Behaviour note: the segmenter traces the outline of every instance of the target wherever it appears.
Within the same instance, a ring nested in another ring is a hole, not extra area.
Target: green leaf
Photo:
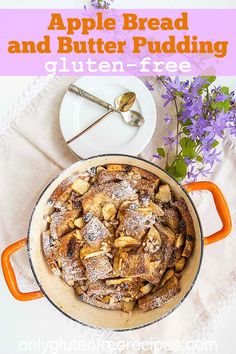
[[[217,109],[221,111],[228,112],[230,108],[230,98],[227,98],[226,100],[218,102],[212,103],[212,107],[213,109]],[[225,86],[224,85],[221,89],[221,93],[227,96],[228,94],[229,96],[229,88]]]
[[[214,148],[218,146],[219,142],[216,140],[215,139],[211,145],[212,148]]]
[[[190,133],[189,129],[186,127],[184,127],[183,126],[182,131],[185,135],[189,135]]]
[[[165,156],[165,150],[162,148],[157,148],[157,152],[160,156],[164,158]]]
[[[187,137],[185,137],[180,140],[180,145],[182,149],[182,156],[185,157],[194,158],[196,155],[196,151],[195,151],[197,144],[189,138]]]
[[[203,85],[203,88],[207,88],[208,87],[216,80],[216,76],[203,76],[203,78],[207,80],[207,83]]]
[[[178,156],[171,166],[167,169],[169,173],[179,181],[183,180],[185,177],[187,173],[187,166],[185,162],[183,157],[182,156]]]
[[[221,92],[226,95],[229,95],[229,88],[227,86],[223,86],[222,88],[221,86]]]

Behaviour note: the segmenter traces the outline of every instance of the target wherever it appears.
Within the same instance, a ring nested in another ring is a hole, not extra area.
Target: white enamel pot
[[[54,306],[66,316],[73,320],[85,325],[97,328],[103,328],[122,331],[144,327],[162,319],[169,314],[181,304],[187,296],[192,288],[200,271],[204,245],[209,244],[222,239],[230,233],[231,229],[231,220],[229,210],[225,200],[221,192],[217,186],[210,182],[197,182],[182,186],[166,172],[157,166],[149,162],[139,158],[126,155],[103,155],[82,160],[74,164],[65,170],[50,183],[42,193],[37,202],[34,209],[29,223],[28,234],[27,238],[20,240],[6,248],[2,255],[2,266],[5,279],[11,293],[18,300],[24,301],[36,299],[45,296],[50,302]],[[192,217],[194,224],[196,239],[193,253],[188,262],[182,274],[180,285],[181,291],[168,303],[162,307],[144,313],[139,310],[135,310],[132,315],[119,311],[112,311],[99,308],[79,301],[74,292],[73,288],[69,287],[66,283],[50,271],[45,260],[42,249],[41,234],[46,229],[46,222],[43,217],[47,211],[47,202],[50,196],[57,186],[67,177],[76,171],[83,171],[95,166],[107,164],[117,164],[133,165],[151,172],[156,175],[164,182],[169,184],[177,198],[183,197],[186,202]],[[207,237],[203,236],[201,224],[198,214],[188,193],[197,190],[207,190],[212,193],[217,210],[222,222],[222,229]],[[20,292],[14,272],[10,262],[10,256],[19,249],[27,244],[29,262],[34,276],[39,286],[40,290],[35,292],[25,293]]]

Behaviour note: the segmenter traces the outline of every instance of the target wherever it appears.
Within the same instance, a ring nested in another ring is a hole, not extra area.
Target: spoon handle
[[[72,138],[65,143],[69,144],[78,138],[93,127],[100,122],[106,117],[112,113],[113,111],[114,110],[109,110],[107,113],[102,116],[97,120],[90,125],[82,131]]]
[[[71,84],[69,87],[69,91],[73,92],[78,95],[87,99],[105,108],[110,111],[110,110],[114,111],[118,111],[112,105],[93,95],[87,92],[75,85]]]

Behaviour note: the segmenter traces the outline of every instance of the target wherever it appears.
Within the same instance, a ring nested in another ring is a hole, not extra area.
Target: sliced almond
[[[114,219],[116,215],[117,210],[114,204],[110,203],[108,203],[104,205],[102,209],[102,213],[105,221],[107,221],[114,220]]]
[[[145,251],[148,252],[152,253],[156,252],[160,249],[162,241],[161,238],[159,231],[153,226],[152,226],[149,231],[147,235],[147,237],[145,241],[144,248]]]
[[[175,269],[176,273],[180,273],[184,268],[186,263],[186,259],[185,257],[181,257],[181,258],[175,265]]]
[[[82,240],[83,238],[81,234],[80,230],[75,230],[74,236],[79,240]]]
[[[175,270],[171,269],[169,270],[163,275],[160,285],[160,287],[164,286],[164,285],[168,280],[174,276],[174,271]]]
[[[156,192],[155,198],[159,201],[163,203],[167,203],[167,202],[171,201],[172,197],[171,196],[171,191],[169,185],[165,184],[166,185],[161,185],[159,188],[159,190],[157,194]]]
[[[119,276],[121,267],[120,257],[119,254],[115,254],[113,262],[113,266],[114,274],[117,276]]]
[[[122,300],[126,302],[129,302],[133,300],[133,298],[131,297],[123,297]]]
[[[74,221],[74,225],[79,228],[82,229],[85,225],[84,219],[81,217],[79,218]]]
[[[80,179],[77,179],[73,182],[72,187],[73,190],[80,195],[84,195],[89,189],[90,188],[90,184],[86,181],[82,179],[78,178]]]
[[[176,248],[179,248],[184,245],[185,241],[185,238],[183,234],[181,232],[178,236],[178,237],[175,244]]]
[[[100,251],[100,245],[96,247],[85,246],[80,249],[80,258],[83,259],[88,255],[97,251]]]
[[[93,252],[88,254],[83,258],[86,259],[102,255],[105,255],[106,252],[104,251],[95,251],[97,252]]]
[[[165,213],[164,212],[160,206],[152,202],[150,202],[150,207],[153,213],[156,214],[156,215],[162,217],[160,216],[164,216]]]
[[[152,213],[152,209],[149,207],[140,207],[136,210],[138,211],[144,215],[148,215],[148,214]]]
[[[125,278],[120,278],[112,279],[108,279],[105,281],[106,285],[117,285],[127,282],[132,281],[133,278],[131,277],[127,277]]]
[[[193,251],[194,243],[194,237],[190,235],[186,235],[185,242],[185,246],[183,251],[182,256],[187,257],[187,258],[190,257]]]
[[[153,289],[154,285],[150,283],[147,283],[147,284],[141,287],[140,290],[143,294],[144,295],[148,294]]]
[[[118,248],[122,248],[127,247],[136,246],[140,245],[140,242],[132,237],[128,236],[121,236],[114,241],[114,246]]]
[[[75,227],[74,223],[71,219],[68,223],[68,226],[72,229],[76,228]]]

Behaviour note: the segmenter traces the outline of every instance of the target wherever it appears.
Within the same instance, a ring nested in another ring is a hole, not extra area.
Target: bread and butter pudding
[[[52,206],[50,215],[45,215],[47,222],[47,230],[42,233],[42,242],[45,258],[49,267],[54,274],[62,278],[69,286],[73,287],[78,298],[86,303],[106,309],[130,312],[136,307],[143,311],[161,307],[180,292],[179,281],[187,260],[192,254],[195,236],[193,222],[189,211],[183,198],[177,199],[169,185],[163,182],[155,175],[143,169],[129,165],[108,164],[103,166],[95,167],[83,173],[74,173],[60,184],[52,194],[48,202]]]

